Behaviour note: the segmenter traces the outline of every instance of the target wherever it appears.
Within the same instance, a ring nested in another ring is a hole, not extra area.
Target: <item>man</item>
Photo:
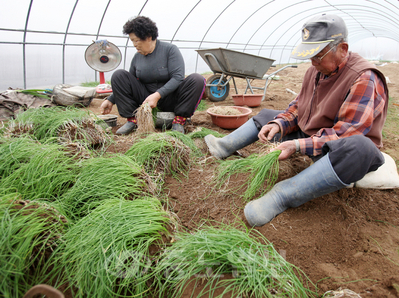
[[[384,162],[384,157],[379,150],[382,146],[382,129],[385,122],[389,97],[384,75],[372,64],[355,53],[348,52],[347,31],[345,23],[339,16],[322,14],[307,21],[302,27],[302,42],[294,50],[290,56],[296,59],[311,59],[312,65],[306,72],[300,92],[284,112],[265,109],[231,134],[221,139],[208,135],[205,140],[212,155],[218,158],[224,158],[259,139],[263,142],[280,139],[282,143],[274,150],[282,150],[278,160],[286,159],[296,152],[310,156],[316,162],[294,177],[277,183],[266,195],[247,204],[244,211],[246,219],[251,226],[262,226],[289,207],[297,207],[314,198],[333,192],[361,179],[369,172],[377,170]]]

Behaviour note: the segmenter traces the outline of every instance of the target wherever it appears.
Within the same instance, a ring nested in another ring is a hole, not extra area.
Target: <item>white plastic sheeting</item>
[[[159,31],[159,39],[176,44],[182,51],[186,65],[186,73],[197,72],[201,73],[211,71],[195,50],[200,49],[221,47],[262,56],[276,60],[275,64],[290,63],[296,62],[289,58],[290,51],[301,41],[300,29],[304,22],[312,16],[324,13],[336,14],[342,17],[348,26],[350,49],[371,60],[399,60],[399,2],[395,0],[148,0],[15,0],[11,1],[1,0],[0,21],[0,50],[2,54],[0,80],[0,91],[9,88],[37,88],[50,87],[60,83],[79,84],[83,82],[98,80],[98,74],[87,65],[84,59],[84,51],[94,40],[106,39],[119,47],[124,58],[118,68],[128,69],[131,59],[136,51],[127,37],[122,34],[122,27],[127,20],[138,15],[148,16],[157,23]],[[110,79],[112,72],[105,73],[106,80]]]

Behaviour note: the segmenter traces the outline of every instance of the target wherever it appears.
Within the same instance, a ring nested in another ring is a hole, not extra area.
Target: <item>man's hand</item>
[[[285,141],[271,151],[280,150],[281,150],[281,152],[278,158],[278,160],[284,160],[288,158],[293,154],[296,152],[296,148],[295,141]]]
[[[113,105],[114,104],[107,99],[106,98],[100,106],[100,110],[101,114],[109,114],[111,112]]]
[[[143,103],[143,104],[145,103],[149,103],[149,104],[151,108],[155,108],[156,107],[158,102],[161,97],[161,96],[158,92],[154,92],[156,93],[151,94],[147,97]]]
[[[259,140],[265,143],[269,142],[275,135],[277,133],[281,130],[280,129],[279,125],[275,123],[271,123],[263,126],[258,135]]]

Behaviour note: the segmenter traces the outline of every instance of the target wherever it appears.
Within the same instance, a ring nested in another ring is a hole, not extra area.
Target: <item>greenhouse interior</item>
[[[145,298],[300,297],[399,297],[399,0],[387,0],[14,0],[3,1],[0,17],[0,48],[3,54],[0,82],[0,297],[12,298],[137,297]]]
[[[309,17],[324,13],[336,13],[344,19],[348,27],[351,50],[360,54],[368,59],[394,61],[399,59],[398,2],[392,0],[358,1],[325,1],[321,0],[301,1],[294,0],[278,1],[264,1],[220,0],[216,1],[176,0],[171,1],[155,0],[130,1],[114,0],[90,0],[51,2],[44,0],[17,0],[10,2],[4,2],[0,22],[1,41],[0,45],[2,52],[7,58],[3,59],[0,91],[9,88],[31,88],[50,87],[56,84],[76,84],[100,79],[87,64],[84,58],[85,49],[95,40],[107,40],[115,44],[122,52],[122,61],[118,68],[128,69],[132,58],[136,51],[128,37],[122,33],[122,27],[127,20],[138,15],[149,16],[158,26],[160,40],[176,44],[181,51],[185,61],[186,73],[197,72],[201,73],[211,71],[195,50],[221,47],[273,59],[279,64],[295,62],[288,56],[301,39],[300,28]],[[113,71],[105,73],[105,79],[109,80]]]

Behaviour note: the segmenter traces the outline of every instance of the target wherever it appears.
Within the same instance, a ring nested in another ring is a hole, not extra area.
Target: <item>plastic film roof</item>
[[[3,0],[0,12],[0,48],[2,55],[1,63],[0,90],[9,88],[48,88],[60,83],[73,84],[98,80],[98,73],[88,66],[84,58],[85,49],[95,40],[106,39],[118,46],[122,53],[122,61],[118,68],[129,69],[130,61],[136,51],[128,37],[122,34],[122,27],[127,20],[138,15],[148,16],[157,24],[159,31],[159,39],[176,44],[180,49],[184,57],[186,66],[186,74],[194,72],[210,72],[209,68],[195,50],[221,47],[274,59],[276,64],[297,63],[288,56],[301,39],[300,29],[307,19],[323,13],[337,14],[345,20],[349,33],[349,49],[371,60],[399,60],[399,2],[395,0],[147,0],[19,0],[7,1]],[[110,79],[113,71],[105,73],[106,81]]]

